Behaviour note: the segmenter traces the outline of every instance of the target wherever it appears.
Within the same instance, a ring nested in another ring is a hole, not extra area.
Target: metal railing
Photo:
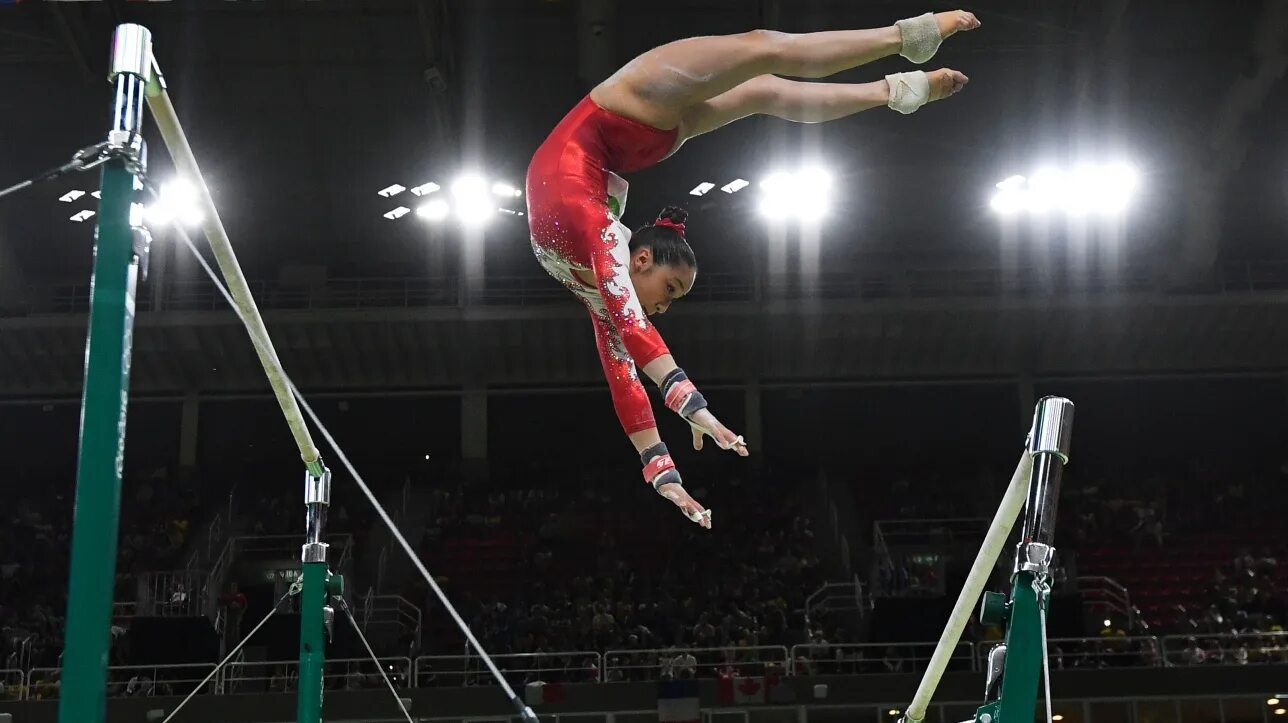
[[[20,642],[19,647],[18,664],[20,669],[25,670],[30,669],[33,663],[35,639],[35,635],[28,635]]]
[[[211,521],[207,527],[207,531],[205,543],[205,559],[210,560],[214,558],[215,551],[222,548],[224,535],[224,518],[223,513],[218,513]]]
[[[215,667],[215,663],[193,663],[146,666],[132,665],[108,667],[107,697],[133,697],[185,695],[193,690]],[[45,700],[58,698],[61,686],[61,668],[34,668],[27,673],[24,697],[29,700]],[[202,690],[206,693],[216,693],[216,680],[212,679]]]
[[[803,613],[806,629],[812,630],[812,621],[832,611],[858,611],[861,617],[866,611],[862,582],[856,574],[851,582],[825,583],[807,597]]]
[[[1038,268],[965,267],[870,270],[855,272],[825,272],[814,276],[774,275],[758,280],[749,273],[705,274],[688,297],[693,301],[753,301],[759,287],[762,298],[777,299],[821,298],[831,299],[1039,297],[1066,292],[1158,293],[1188,295],[1288,291],[1288,261],[1226,263],[1214,269],[1206,277],[1178,289],[1170,286],[1165,267],[1127,267],[1111,272],[1059,272]],[[305,284],[261,280],[248,283],[253,294],[262,309],[344,309],[454,306],[461,302],[460,279],[446,276],[429,278],[336,278]],[[492,276],[468,279],[468,302],[483,305],[524,305],[564,300],[567,292],[547,277],[536,274],[520,276]],[[204,311],[225,309],[225,302],[210,284],[203,282],[168,282],[157,305],[152,294],[140,295],[138,310]],[[81,283],[30,287],[27,313],[84,313],[88,307],[90,285]]]
[[[221,610],[220,598],[224,585],[225,577],[233,564],[234,558],[233,543],[236,538],[230,538],[223,545],[219,555],[212,564],[208,579],[204,613],[213,623]]]
[[[261,555],[281,555],[284,559],[297,560],[300,554],[301,537],[297,535],[260,535],[256,536],[237,536],[228,538],[211,567],[206,588],[207,593],[202,600],[202,613],[214,623],[220,604],[220,597],[226,575],[240,555],[254,554]],[[353,539],[349,534],[328,535],[325,541],[329,544],[335,570],[341,571],[352,555]]]
[[[141,574],[138,579],[138,595],[135,613],[146,616],[169,617],[196,617],[204,614],[209,574],[201,570],[187,569],[186,570],[149,572]]]
[[[1166,666],[1201,666],[1288,665],[1288,632],[1268,632],[1264,633],[1196,635],[1188,636],[1166,636],[1162,638],[1162,658]]]
[[[362,602],[363,630],[375,627],[394,627],[398,632],[411,632],[417,643],[421,642],[422,612],[420,608],[398,595],[375,595],[370,589]]]
[[[641,650],[608,650],[603,655],[604,669],[603,679],[609,682],[625,680],[651,680],[692,677],[705,678],[716,677],[722,673],[730,673],[742,676],[755,676],[775,672],[786,675],[791,664],[786,646],[757,646],[741,647],[647,649]]]
[[[792,673],[796,675],[914,673],[923,672],[937,645],[933,642],[896,642],[889,643],[827,644],[802,644],[791,647]],[[961,642],[954,647],[947,670],[973,671],[979,669],[973,646],[967,642]]]
[[[229,693],[252,693],[294,691],[298,683],[299,660],[282,661],[238,661],[228,664],[223,674],[223,689]],[[326,690],[361,690],[386,688],[379,670],[370,658],[339,658],[325,660],[323,672],[323,684]],[[377,660],[395,687],[412,687],[414,683],[412,675],[413,667],[411,660],[405,657],[384,657]]]
[[[492,659],[513,684],[532,682],[620,682],[695,677],[781,675],[850,675],[908,673],[922,670],[937,644],[921,643],[804,644],[791,647],[773,646],[592,651],[569,651],[495,655]],[[1047,642],[1052,667],[1057,670],[1197,666],[1288,665],[1288,632],[1189,636],[1052,638]],[[429,655],[412,660],[406,657],[380,657],[379,662],[396,687],[460,687],[494,684],[480,658],[470,655]],[[188,694],[215,667],[214,663],[109,666],[109,697]],[[211,679],[202,691],[207,694],[294,691],[298,678],[298,660],[249,662],[240,657]],[[0,669],[0,700],[58,698],[61,669],[36,667],[24,673],[17,669]],[[331,690],[379,689],[384,685],[370,658],[327,659],[323,683]],[[995,641],[959,644],[950,659],[949,669],[978,671]]]
[[[965,542],[976,543],[984,538],[989,529],[990,521],[983,518],[927,518],[923,519],[890,519],[873,521],[873,560],[869,590],[870,597],[887,597],[936,596],[945,594],[945,567],[953,546]]]
[[[1126,619],[1129,630],[1135,621],[1135,611],[1130,599],[1129,590],[1112,578],[1101,576],[1079,576],[1075,580],[1084,600],[1084,607],[1119,614]]]
[[[1141,636],[1125,637],[1103,636],[1078,638],[1053,638],[1048,640],[1048,653],[1052,669],[1095,669],[1125,667],[1161,667],[1163,663],[1160,639],[1153,636]],[[977,664],[982,666],[990,649],[1002,641],[985,641],[976,644]]]
[[[0,669],[0,701],[17,701],[22,699],[24,694],[26,678],[24,672],[19,669]]]
[[[596,682],[602,680],[603,658],[600,653],[591,651],[549,652],[491,655],[493,661],[512,684],[540,681],[545,682]],[[415,662],[415,680],[417,687],[463,687],[495,684],[489,672],[476,655],[431,655],[416,657]]]

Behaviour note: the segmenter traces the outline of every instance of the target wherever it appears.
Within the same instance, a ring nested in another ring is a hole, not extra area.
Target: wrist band
[[[701,393],[697,391],[696,387],[688,378],[686,373],[678,367],[665,376],[659,386],[666,406],[687,419],[696,412],[707,407],[707,402]]]
[[[682,481],[674,463],[664,443],[659,442],[643,451],[641,455],[641,461],[644,465],[643,474],[645,481],[653,486],[655,490],[666,484],[682,484]]]

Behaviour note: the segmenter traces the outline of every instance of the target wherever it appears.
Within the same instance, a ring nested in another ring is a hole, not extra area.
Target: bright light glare
[[[72,216],[71,216],[69,220],[80,223],[94,216],[96,211],[86,209],[78,212]]]
[[[1055,721],[1063,721],[1065,717],[1061,714],[1056,714],[1052,716],[1052,720]]]
[[[692,189],[688,194],[695,196],[703,196],[715,187],[713,183],[707,182],[702,182]]]
[[[829,208],[832,183],[831,175],[820,168],[806,168],[795,173],[777,172],[770,175],[761,182],[762,196],[759,209],[764,216],[771,219],[793,218],[807,222],[816,222],[825,217]]]
[[[1112,624],[1111,620],[1107,619],[1106,618],[1103,622],[1105,627],[1107,628],[1111,626]]]
[[[1280,703],[1280,699],[1277,697],[1272,697],[1266,700],[1267,706],[1276,706]]]
[[[1038,170],[1029,177],[1013,175],[996,184],[996,190],[990,200],[990,206],[999,213],[1007,215],[1023,212],[1034,214],[1060,212],[1070,215],[1098,214],[1111,215],[1122,213],[1127,209],[1139,185],[1139,178],[1135,169],[1126,163],[1116,162],[1107,164],[1079,164],[1067,169],[1045,167]]]
[[[395,220],[405,215],[412,210],[404,206],[400,206],[383,214],[383,217],[390,220]]]
[[[59,197],[59,201],[67,203],[71,203],[85,195],[85,192],[80,190],[71,190]]]
[[[437,192],[441,188],[437,183],[431,182],[413,187],[410,190],[413,195],[422,196]]]
[[[494,195],[502,197],[517,197],[521,196],[522,192],[516,188],[503,182],[498,181],[493,183],[491,188]]]
[[[440,220],[446,218],[450,211],[449,205],[445,200],[438,198],[429,201],[419,206],[416,211],[418,216],[427,220],[434,221]]]
[[[452,184],[451,192],[456,201],[456,213],[459,220],[464,224],[470,226],[479,226],[485,223],[493,215],[496,207],[489,195],[488,186],[482,177],[471,174],[459,178]]]
[[[388,186],[378,191],[378,195],[388,198],[396,195],[406,190],[405,187],[396,183]]]
[[[151,225],[166,225],[176,220],[187,227],[201,222],[202,214],[197,205],[197,192],[187,181],[175,180],[162,185],[159,200],[150,205],[145,215]]]

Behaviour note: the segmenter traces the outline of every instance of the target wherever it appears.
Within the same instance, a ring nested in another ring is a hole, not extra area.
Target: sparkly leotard
[[[629,185],[616,173],[629,173],[649,166],[666,157],[675,147],[679,129],[661,130],[603,109],[587,96],[558,124],[534,155],[527,172],[526,186],[532,249],[544,268],[586,304],[592,318],[599,353],[620,423],[628,434],[656,426],[648,397],[638,378],[637,365],[641,367],[669,351],[642,309],[629,276],[629,231],[620,221]],[[591,272],[597,282],[592,287],[579,280],[575,271]]]

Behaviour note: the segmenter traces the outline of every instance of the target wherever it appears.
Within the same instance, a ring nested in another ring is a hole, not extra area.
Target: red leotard
[[[636,370],[669,351],[641,307],[629,276],[629,230],[620,223],[628,184],[617,175],[646,168],[669,155],[675,147],[679,129],[661,130],[603,109],[587,96],[560,122],[535,153],[527,172],[526,188],[532,248],[544,268],[582,300],[590,311],[601,361],[620,423],[628,434],[656,426],[649,401]],[[597,282],[593,287],[581,282],[574,271],[591,272]]]

